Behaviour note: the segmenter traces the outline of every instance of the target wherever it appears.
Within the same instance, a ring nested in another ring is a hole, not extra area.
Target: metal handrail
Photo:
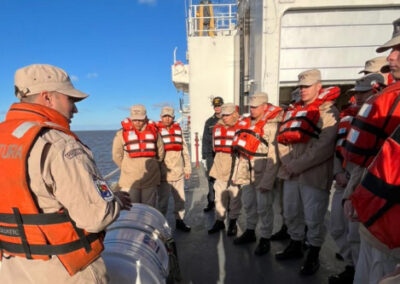
[[[202,33],[212,31],[232,31],[236,28],[232,26],[237,24],[237,4],[206,4],[190,5],[189,10],[187,21],[187,30],[188,36],[195,36],[202,35]],[[214,10],[218,10],[212,17],[208,16],[198,17],[196,13],[199,7],[207,7],[212,6]],[[198,21],[201,19],[214,19],[215,25],[215,29],[198,29]],[[224,10],[228,10],[225,12],[219,11],[222,7]]]
[[[104,180],[107,181],[117,173],[120,171],[120,168],[117,168],[115,169],[103,177]]]

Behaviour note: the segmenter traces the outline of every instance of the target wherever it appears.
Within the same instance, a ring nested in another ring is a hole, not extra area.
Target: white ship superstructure
[[[346,89],[360,76],[358,72],[363,69],[365,60],[378,56],[375,52],[376,47],[385,42],[392,34],[392,23],[400,14],[400,0],[251,0],[229,1],[189,1],[186,23],[188,48],[187,53],[187,65],[176,61],[172,67],[173,81],[178,90],[188,93],[189,101],[191,128],[190,142],[192,149],[192,160],[195,160],[195,132],[199,135],[200,143],[205,121],[213,112],[210,102],[212,97],[221,96],[227,102],[233,102],[240,105],[241,111],[245,110],[248,96],[260,90],[269,93],[270,103],[281,104],[289,101],[291,92],[296,88],[297,74],[307,69],[316,68],[321,70],[324,85],[338,85]],[[204,21],[212,19],[214,23],[205,25]],[[212,10],[205,13],[199,10],[207,8]]]

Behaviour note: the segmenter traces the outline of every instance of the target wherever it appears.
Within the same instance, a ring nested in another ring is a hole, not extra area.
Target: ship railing
[[[187,30],[188,36],[202,36],[225,35],[230,35],[236,30],[237,18],[237,4],[229,3],[231,4],[206,4],[190,5],[189,10],[187,21]],[[202,6],[203,9],[210,7],[213,11],[213,16],[199,16],[198,12]],[[199,23],[203,21],[203,25]]]

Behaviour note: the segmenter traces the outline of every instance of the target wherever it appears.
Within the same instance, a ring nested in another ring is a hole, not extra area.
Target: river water
[[[102,131],[74,131],[85,145],[86,144],[91,149],[94,154],[97,166],[104,177],[106,175],[116,168],[117,168],[116,164],[112,160],[112,145],[113,139],[116,133],[116,130],[106,130]],[[118,180],[119,174],[115,174],[110,180],[112,182]]]

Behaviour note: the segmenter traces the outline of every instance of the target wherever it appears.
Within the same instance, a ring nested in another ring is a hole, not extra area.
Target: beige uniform
[[[101,180],[101,176],[94,162],[92,152],[71,136],[56,130],[50,130],[39,136],[35,142],[28,159],[28,172],[30,179],[29,185],[34,195],[38,205],[44,213],[53,213],[66,208],[70,216],[75,222],[78,227],[94,233],[101,231],[118,217],[120,208],[115,199],[109,202],[105,201],[101,196],[95,184],[96,180]],[[20,257],[9,257],[3,257],[0,273],[0,283],[24,284],[29,283],[107,283],[106,269],[103,260],[99,257],[87,267],[71,277],[56,256],[52,256],[49,261],[35,260],[30,260]]]
[[[156,202],[157,188],[160,183],[160,163],[163,159],[165,154],[162,139],[158,134],[157,139],[157,157],[144,157],[130,158],[128,152],[124,151],[124,146],[125,142],[123,138],[123,131],[122,129],[117,132],[113,142],[112,151],[112,157],[114,162],[121,170],[120,178],[118,183],[121,190],[128,192],[133,203],[140,203],[147,204],[154,207],[156,206]],[[144,125],[142,129],[143,130],[147,127]]]
[[[215,152],[214,161],[210,171],[210,176],[216,179],[214,183],[215,199],[215,207],[216,219],[222,221],[225,219],[227,210],[229,205],[229,219],[236,219],[239,217],[241,208],[241,192],[239,186],[232,184],[228,186],[228,182],[231,172],[232,161],[232,157],[230,153],[220,152]],[[222,125],[226,128],[228,128],[224,123],[222,119],[221,119],[216,123]]]
[[[317,247],[321,247],[325,238],[326,230],[324,223],[324,219],[327,209],[329,201],[329,189],[331,188],[333,177],[333,156],[337,131],[339,112],[333,104],[333,102],[325,102],[319,107],[320,113],[320,118],[317,125],[321,130],[318,139],[312,138],[306,143],[300,143],[285,145],[279,143],[279,153],[282,164],[290,165],[295,174],[292,178],[282,166],[279,171],[278,176],[284,180],[283,192],[284,202],[284,216],[287,227],[292,240],[301,241],[304,239],[304,228],[306,224],[308,228],[307,236],[311,245]]]
[[[278,116],[267,121],[263,128],[263,137],[268,143],[268,147],[260,142],[256,153],[268,153],[267,157],[255,157],[249,161],[243,157],[236,159],[235,167],[232,179],[234,183],[242,185],[242,198],[243,204],[246,214],[246,225],[247,229],[255,230],[258,218],[260,221],[260,237],[269,239],[272,233],[274,216],[273,207],[275,181],[279,167],[278,151],[276,137],[279,123],[282,119],[282,111]],[[268,189],[264,192],[261,192],[260,189]],[[251,125],[254,125],[256,122],[252,120]]]
[[[359,225],[359,233],[361,242],[358,260],[356,266],[356,271],[354,279],[354,283],[377,283],[383,277],[393,271],[396,267],[397,263],[400,263],[400,249],[390,249],[373,236],[363,224],[355,222]],[[366,173],[366,169],[358,165],[352,164],[351,176],[344,193],[343,199],[349,199],[350,196],[361,182],[364,174]]]
[[[183,148],[181,151],[166,151],[164,160],[161,164],[161,184],[158,191],[158,207],[161,213],[166,215],[168,208],[169,193],[172,192],[174,200],[174,213],[176,219],[183,219],[185,212],[184,174],[191,174],[191,166],[188,148],[186,143],[183,138],[182,144]]]
[[[330,234],[335,241],[339,249],[339,252],[344,259],[347,265],[354,266],[357,262],[359,253],[360,243],[359,229],[358,222],[350,222],[344,214],[342,203],[345,188],[340,186],[335,181],[332,186],[334,190],[331,206],[331,210],[329,228]],[[348,162],[345,170],[342,166],[341,160],[335,156],[334,161],[334,176],[341,173],[349,175],[354,167],[354,165]]]

